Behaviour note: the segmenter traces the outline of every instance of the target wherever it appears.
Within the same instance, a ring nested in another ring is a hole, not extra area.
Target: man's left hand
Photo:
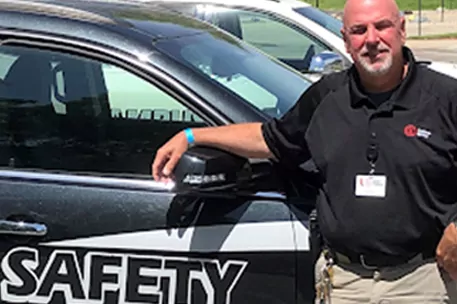
[[[454,223],[451,223],[445,230],[436,250],[437,263],[450,275],[453,280],[457,280],[457,228]]]

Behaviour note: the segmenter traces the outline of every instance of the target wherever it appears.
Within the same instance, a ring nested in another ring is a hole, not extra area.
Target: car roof
[[[290,10],[295,7],[307,7],[311,5],[301,1],[291,0],[248,0],[250,1],[242,0],[187,0],[180,0],[180,2],[193,3],[212,3],[232,5],[242,5],[262,9],[274,11],[279,10],[283,11],[286,10]],[[152,2],[162,2],[166,3],[170,2],[174,2],[174,0],[153,0]],[[146,3],[151,2],[150,0],[130,0],[133,2],[137,2]],[[118,0],[110,0],[113,1],[118,1]],[[124,0],[119,0],[120,2]]]
[[[308,7],[312,6],[312,5],[303,1],[295,0],[263,0],[266,1],[270,1],[279,3],[288,5],[292,7]]]
[[[18,28],[49,32],[59,34],[60,27],[55,27],[56,24],[67,22],[75,22],[93,25],[113,30],[115,28],[142,34],[151,39],[166,39],[172,37],[179,37],[204,32],[215,31],[214,27],[191,18],[176,14],[165,8],[155,5],[149,5],[146,11],[144,5],[137,1],[119,1],[99,0],[95,1],[81,0],[0,0],[0,27],[5,29]],[[29,16],[29,24],[20,17]],[[12,23],[12,17],[16,22]]]

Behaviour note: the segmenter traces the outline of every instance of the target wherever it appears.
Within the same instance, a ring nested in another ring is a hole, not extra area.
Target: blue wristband
[[[187,140],[189,145],[193,145],[195,143],[195,139],[192,131],[190,128],[188,128],[184,130]]]

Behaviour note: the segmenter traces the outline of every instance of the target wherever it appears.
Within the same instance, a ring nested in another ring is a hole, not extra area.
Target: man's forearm
[[[193,129],[193,132],[196,144],[215,147],[247,158],[272,158],[273,155],[266,144],[261,131],[261,123],[245,123],[211,128],[197,128]]]

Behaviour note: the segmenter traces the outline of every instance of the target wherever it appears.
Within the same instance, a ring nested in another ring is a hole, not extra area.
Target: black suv
[[[267,160],[243,159],[218,150],[201,147],[190,148],[176,168],[174,183],[165,184],[153,181],[151,174],[151,164],[157,148],[177,132],[185,128],[264,120],[282,116],[311,84],[309,80],[236,38],[200,21],[173,14],[158,6],[144,7],[139,3],[114,1],[9,1],[0,1],[0,250],[0,303],[115,303],[200,304],[311,303],[314,297],[313,282],[313,266],[310,255],[308,219],[315,200],[312,171],[283,168]]]

